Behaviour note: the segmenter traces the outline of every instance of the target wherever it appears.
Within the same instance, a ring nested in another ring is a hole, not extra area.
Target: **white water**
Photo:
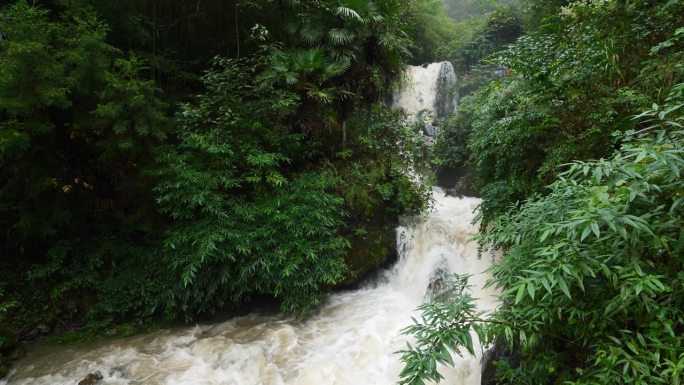
[[[402,107],[408,114],[415,115],[424,110],[428,110],[437,117],[442,117],[452,113],[456,105],[457,96],[448,88],[456,82],[456,77],[454,69],[451,63],[446,62],[433,63],[423,66],[407,66],[405,74],[406,82],[393,96],[393,104],[397,107]]]
[[[489,266],[490,258],[477,259],[476,244],[467,242],[468,236],[477,230],[470,224],[478,199],[446,197],[441,189],[435,188],[434,194],[435,206],[433,211],[407,225],[397,229],[400,258],[394,267],[379,277],[376,282],[360,290],[335,294],[325,307],[305,321],[255,315],[238,318],[219,324],[164,331],[134,338],[66,348],[43,347],[33,351],[17,365],[8,383],[44,385],[75,384],[89,373],[99,370],[103,375],[105,384],[142,384],[319,385],[388,385],[396,383],[402,366],[395,352],[405,347],[406,336],[401,335],[400,330],[409,324],[415,308],[424,301],[431,280],[436,273],[444,271],[473,274],[472,285],[481,309],[492,309],[495,305],[495,291],[481,289],[486,276],[481,273]],[[480,357],[465,359],[456,358],[456,367],[441,370],[446,378],[442,383],[456,385],[480,385]]]

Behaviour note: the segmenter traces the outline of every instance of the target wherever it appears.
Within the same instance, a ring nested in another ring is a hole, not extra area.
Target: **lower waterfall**
[[[471,284],[481,310],[489,310],[496,306],[496,291],[482,288],[486,277],[483,273],[492,261],[490,257],[477,258],[477,245],[467,239],[477,228],[471,224],[478,199],[447,197],[441,189],[434,188],[434,208],[422,216],[411,220],[396,230],[399,259],[395,265],[358,290],[334,294],[326,305],[305,320],[258,315],[235,318],[224,323],[158,331],[150,334],[123,339],[66,347],[37,346],[23,360],[19,361],[9,379],[9,384],[74,385],[90,373],[98,371],[103,375],[102,384],[147,384],[314,385],[388,385],[397,383],[402,366],[396,351],[405,348],[407,336],[401,334],[400,330],[409,325],[416,309],[427,297],[430,285],[438,275],[448,273],[472,274]],[[480,356],[470,357],[455,357],[455,367],[441,369],[446,385],[479,385],[481,374]]]

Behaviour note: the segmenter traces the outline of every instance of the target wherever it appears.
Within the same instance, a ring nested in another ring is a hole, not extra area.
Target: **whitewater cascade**
[[[434,136],[438,133],[438,129],[433,125],[433,119],[447,116],[453,113],[457,106],[458,96],[453,87],[456,82],[456,75],[452,64],[447,61],[419,66],[408,66],[405,72],[405,81],[401,88],[397,89],[393,96],[393,106],[401,107],[408,113],[415,116],[420,112],[426,110],[430,114],[422,117],[425,121],[425,135]]]
[[[474,295],[481,310],[492,310],[496,305],[497,293],[492,288],[484,289],[485,271],[491,263],[491,256],[477,257],[477,245],[467,240],[477,229],[471,223],[479,199],[449,197],[437,186],[433,191],[433,209],[418,217],[407,219],[397,230],[398,261],[391,269],[382,272],[358,290],[337,293],[317,312],[304,320],[259,314],[235,318],[223,323],[165,330],[129,338],[63,347],[39,346],[32,349],[26,357],[18,362],[8,380],[0,385],[74,385],[90,373],[101,372],[103,384],[132,385],[138,384],[157,385],[195,384],[208,385],[392,385],[397,383],[402,366],[397,351],[405,348],[407,337],[400,331],[410,324],[418,306],[429,298],[431,286],[451,273],[471,274]],[[398,99],[421,98],[407,111],[415,112],[435,105],[439,74],[446,67],[442,62],[416,71],[412,88]],[[455,357],[455,366],[441,369],[444,385],[479,385],[481,377],[480,356],[470,357],[465,353],[465,358]]]

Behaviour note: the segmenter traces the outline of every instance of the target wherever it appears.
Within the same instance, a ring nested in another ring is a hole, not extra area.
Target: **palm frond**
[[[343,60],[341,61],[334,61],[327,64],[324,69],[321,78],[322,81],[326,81],[330,79],[341,75],[347,71],[351,67],[351,63],[347,60]]]
[[[352,42],[355,36],[352,32],[346,29],[335,28],[328,30],[328,40],[336,45],[343,45]]]
[[[363,23],[364,21],[360,14],[353,9],[351,8],[341,6],[335,9],[335,14],[344,18],[349,19],[354,19],[358,21]]]
[[[325,59],[323,51],[320,47],[315,47],[309,49],[293,52],[292,59],[293,68],[295,71],[309,73],[315,71],[321,68],[325,65]]]
[[[308,24],[303,26],[299,29],[299,35],[302,40],[307,44],[311,45],[319,43],[323,39],[324,35],[323,29]]]

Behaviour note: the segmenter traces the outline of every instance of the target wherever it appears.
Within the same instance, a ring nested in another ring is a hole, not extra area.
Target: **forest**
[[[421,306],[422,317],[404,331],[416,340],[400,353],[404,368],[397,383],[415,385],[442,380],[441,365],[453,364],[453,355],[473,353],[473,333],[493,348],[494,384],[684,384],[684,44],[684,0],[14,0],[0,6],[0,380],[22,353],[22,342],[37,339],[59,344],[142,333],[172,324],[187,324],[245,313],[254,303],[273,303],[282,313],[304,318],[318,310],[331,295],[396,259],[395,229],[403,217],[431,210],[431,184],[441,169],[462,169],[462,183],[482,199],[477,213],[479,250],[499,253],[488,284],[501,290],[499,309],[485,314],[476,309],[467,276],[455,276],[449,293]],[[435,123],[442,129],[433,142],[421,135],[421,122],[391,104],[391,95],[405,80],[405,66],[450,61],[456,72],[457,111]]]

